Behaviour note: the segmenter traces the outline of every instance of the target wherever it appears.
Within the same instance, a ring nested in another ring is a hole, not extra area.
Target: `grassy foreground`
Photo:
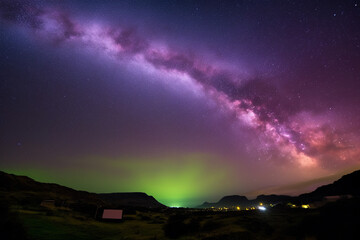
[[[10,206],[7,218],[12,220],[1,224],[4,226],[1,232],[13,232],[4,239],[54,240],[73,239],[79,240],[86,239],[199,239],[205,240],[248,239],[341,239],[359,239],[360,234],[359,223],[360,210],[358,206],[359,200],[341,202],[318,209],[269,209],[263,212],[255,210],[249,211],[218,212],[189,209],[168,209],[155,211],[145,210],[135,210],[124,214],[124,220],[120,222],[102,222],[94,219],[88,215],[65,208],[47,208]]]
[[[27,235],[28,239],[46,240],[51,239],[59,240],[66,239],[74,239],[78,240],[85,239],[195,239],[298,239],[301,229],[299,229],[305,216],[312,215],[311,211],[295,210],[290,214],[282,211],[260,212],[256,211],[226,212],[214,212],[183,210],[168,210],[165,212],[153,212],[137,211],[133,214],[126,214],[122,222],[101,222],[72,211],[64,209],[40,210],[32,209],[32,210],[13,207],[12,211],[18,215],[19,220],[22,224]],[[310,236],[303,235],[303,239],[314,239]]]

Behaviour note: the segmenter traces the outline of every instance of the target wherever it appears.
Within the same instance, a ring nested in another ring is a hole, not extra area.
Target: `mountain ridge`
[[[166,206],[158,202],[154,197],[141,192],[96,193],[84,191],[75,190],[71,188],[54,183],[43,183],[36,181],[29,177],[11,174],[0,171],[0,194],[13,201],[29,201],[33,203],[48,199],[56,199],[59,201],[66,201],[106,206],[121,206],[153,208],[165,208]],[[301,203],[310,203],[323,200],[327,196],[336,196],[343,195],[360,196],[360,170],[344,175],[340,178],[332,183],[318,187],[316,190],[296,196],[280,195],[270,194],[272,195],[260,195],[250,201],[246,196],[234,195],[224,196],[216,203],[205,202],[196,208],[225,207],[241,206],[246,207],[261,203],[268,204],[275,204],[288,202]]]
[[[327,196],[336,196],[343,195],[360,196],[360,169],[353,172],[344,175],[340,178],[332,183],[318,187],[314,191],[307,193],[301,194],[297,196],[279,195],[272,194],[270,195],[258,195],[255,199],[249,200],[244,196],[238,195],[234,195],[226,196],[222,197],[219,201],[214,203],[205,202],[197,208],[224,207],[229,207],[240,206],[245,207],[261,203],[270,204],[275,204],[288,202],[301,203],[310,203],[323,200]],[[226,202],[223,199],[232,199]],[[243,199],[243,201],[239,201],[239,199]]]
[[[33,204],[40,204],[41,201],[49,199],[53,199],[59,202],[69,202],[79,204],[87,204],[113,207],[117,207],[119,206],[124,207],[128,206],[133,207],[158,208],[162,208],[167,207],[160,203],[153,197],[141,192],[115,193],[101,193],[101,194],[78,190],[73,189],[68,187],[53,183],[43,183],[26,176],[21,176],[0,171],[0,195],[4,195],[2,197],[14,202],[28,201]]]

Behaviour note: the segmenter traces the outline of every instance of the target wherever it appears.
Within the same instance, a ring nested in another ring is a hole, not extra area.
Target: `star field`
[[[225,194],[238,194],[267,193],[267,189],[301,183],[314,182],[314,179],[332,176],[359,168],[360,154],[360,69],[360,33],[357,29],[360,22],[360,10],[357,1],[194,1],[119,1],[2,1],[0,5],[1,33],[1,116],[1,169],[22,173],[46,181],[54,181],[90,191],[144,191],[160,198],[162,202],[187,205],[218,198]],[[76,175],[75,172],[88,177],[87,181]],[[147,169],[157,176],[147,173]]]

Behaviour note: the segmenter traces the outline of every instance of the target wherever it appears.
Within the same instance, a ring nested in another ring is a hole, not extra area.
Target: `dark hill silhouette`
[[[153,197],[141,192],[134,192],[132,193],[108,193],[98,194],[99,198],[103,200],[108,203],[115,204],[113,205],[126,206],[142,207],[153,208],[161,208],[166,207],[166,206],[160,203]]]
[[[325,196],[338,196],[345,195],[360,196],[360,170],[355,171],[349,174],[345,175],[338,180],[330,184],[319,187],[314,191],[310,193],[302,194],[298,197],[300,200],[309,202],[322,200]]]
[[[242,202],[246,202],[248,201],[247,197],[243,196],[234,195],[230,196],[226,196],[222,198],[219,202],[219,203],[226,204],[231,204],[235,202],[242,203]]]
[[[84,191],[79,191],[53,183],[40,183],[28,177],[10,174],[0,171],[0,197],[15,203],[38,204],[43,200],[48,199],[53,199],[60,203],[66,202],[81,205],[125,206],[152,208],[160,208],[165,206],[158,202],[155,198],[144,193],[113,193],[101,194],[91,193]],[[300,203],[309,203],[317,201],[321,201],[324,197],[329,196],[349,195],[359,197],[360,195],[360,170],[345,175],[333,183],[319,187],[315,191],[301,195],[297,197],[293,197],[284,195],[259,195],[255,200],[249,200],[244,196],[233,195],[224,197],[216,203],[211,203],[205,202],[198,208],[221,207],[226,207],[239,206],[244,207],[256,204],[260,202],[267,204],[273,204],[289,202]]]
[[[71,188],[62,186],[58,184],[48,183],[41,183],[25,176],[19,176],[12,174],[10,174],[0,171],[0,197],[14,203],[39,205],[42,200],[52,199],[56,201],[56,204],[77,205],[75,206],[83,205],[104,206],[102,207],[122,206],[124,207],[129,206],[133,207],[156,208],[166,207],[161,204],[154,198],[144,193],[119,193],[99,194],[75,190]]]
[[[310,203],[323,200],[327,196],[335,196],[350,195],[356,197],[360,197],[360,169],[349,174],[345,175],[338,180],[330,184],[319,187],[315,191],[294,197],[285,195],[259,195],[256,199],[252,200],[248,200],[246,197],[237,195],[228,196],[224,197],[219,201],[215,203],[204,202],[199,208],[222,207],[227,207],[238,206],[245,207],[258,204],[261,202],[267,204],[273,204],[293,202],[294,203]]]
[[[26,176],[19,176],[12,174],[10,174],[0,171],[0,192],[12,192],[7,196],[12,197],[13,195],[13,200],[19,200],[18,195],[14,194],[21,192],[23,197],[27,197],[36,196],[42,199],[56,199],[61,201],[68,200],[84,200],[90,203],[103,203],[97,196],[96,194],[83,191],[79,191],[53,183],[41,183],[34,180]]]
[[[246,206],[250,204],[250,201],[244,196],[234,195],[230,195],[232,196],[226,196],[221,199],[216,203],[213,203],[205,202],[200,206],[198,207],[202,208],[219,207],[229,207],[242,206]]]

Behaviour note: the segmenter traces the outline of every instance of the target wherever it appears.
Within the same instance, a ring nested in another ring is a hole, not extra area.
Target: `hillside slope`
[[[249,200],[244,196],[235,195],[223,197],[221,200],[215,203],[204,202],[199,208],[222,207],[228,207],[237,206],[246,207],[251,205],[255,205],[261,202],[268,204],[272,204],[292,202],[297,203],[309,203],[317,201],[321,201],[324,197],[329,196],[349,195],[357,197],[360,196],[360,169],[349,174],[343,176],[338,180],[330,184],[319,187],[315,190],[313,192],[302,194],[296,197],[289,196],[283,195],[259,195],[255,200]]]
[[[0,171],[0,197],[14,203],[37,205],[41,203],[41,201],[51,199],[55,200],[56,204],[95,205],[95,206],[100,205],[104,207],[115,207],[122,206],[152,208],[158,208],[165,207],[154,198],[144,193],[120,193],[98,194],[75,190],[71,188],[51,183],[41,183],[25,176],[19,176],[12,174],[10,174]]]

